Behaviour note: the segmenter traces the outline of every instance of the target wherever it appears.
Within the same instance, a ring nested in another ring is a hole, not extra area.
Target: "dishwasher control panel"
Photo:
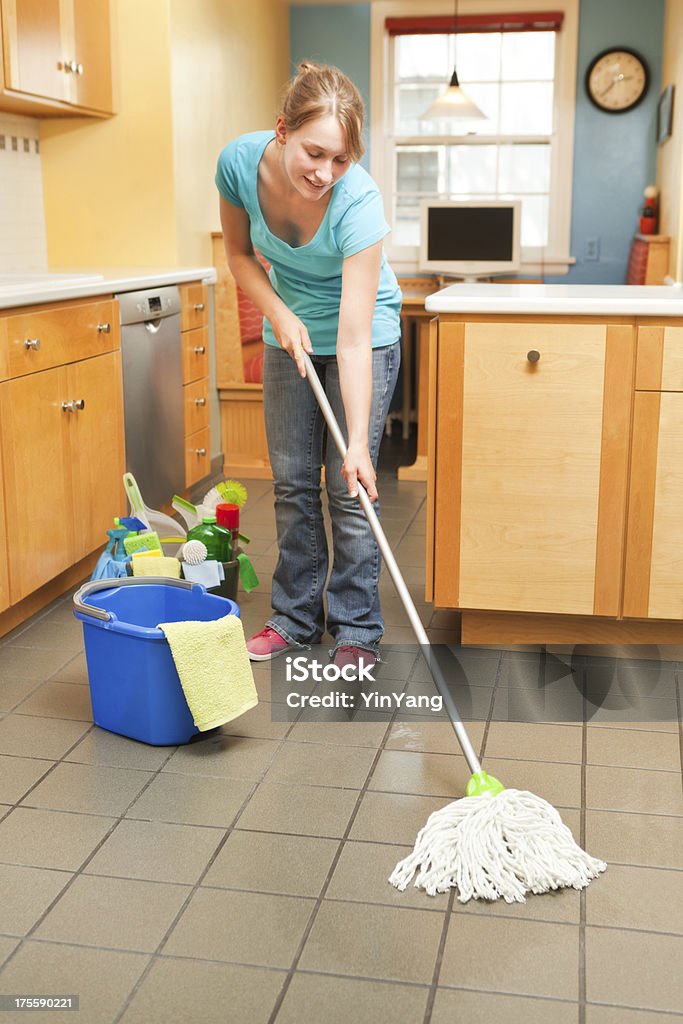
[[[120,304],[121,324],[124,325],[166,317],[180,312],[180,296],[177,286],[169,286],[142,291],[123,293],[116,296]]]

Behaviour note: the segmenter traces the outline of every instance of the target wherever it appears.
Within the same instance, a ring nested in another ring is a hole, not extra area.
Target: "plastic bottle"
[[[207,559],[223,562],[230,562],[233,558],[232,543],[232,535],[231,531],[218,524],[215,516],[205,516],[200,523],[187,532],[187,540],[200,540],[207,546]]]
[[[236,553],[239,546],[239,529],[240,507],[234,504],[223,503],[216,505],[216,517],[218,525],[230,530],[232,537],[232,547],[233,555]]]

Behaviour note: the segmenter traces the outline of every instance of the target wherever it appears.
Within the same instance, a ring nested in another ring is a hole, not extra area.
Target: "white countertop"
[[[683,287],[671,286],[569,285],[458,283],[426,297],[425,308],[428,312],[443,313],[513,314],[634,315],[683,316]]]
[[[214,267],[145,268],[109,268],[98,271],[46,271],[6,273],[0,272],[0,309],[4,309],[84,297],[95,297],[99,295],[141,290],[199,280],[212,284],[216,282],[216,272]]]

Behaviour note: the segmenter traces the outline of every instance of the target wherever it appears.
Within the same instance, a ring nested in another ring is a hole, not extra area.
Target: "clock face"
[[[643,58],[631,50],[621,48],[604,51],[593,60],[586,73],[586,88],[590,99],[600,109],[609,113],[622,113],[635,107],[643,98],[647,90],[649,78],[647,66]]]

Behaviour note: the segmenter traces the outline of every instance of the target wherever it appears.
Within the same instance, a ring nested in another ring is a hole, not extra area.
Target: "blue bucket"
[[[239,606],[233,601],[208,593],[203,585],[162,577],[134,578],[92,581],[83,585],[74,596],[74,616],[83,622],[85,650],[94,720],[101,728],[153,745],[174,745],[187,743],[198,731],[186,701],[167,640],[157,623],[184,621],[212,621],[230,614],[239,615]]]

